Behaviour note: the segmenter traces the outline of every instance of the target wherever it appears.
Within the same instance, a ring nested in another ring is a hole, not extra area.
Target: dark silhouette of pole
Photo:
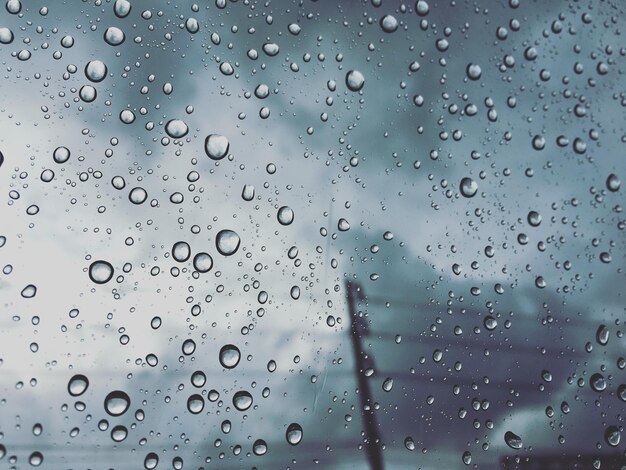
[[[361,411],[365,433],[365,449],[371,470],[384,470],[383,457],[381,447],[381,441],[374,411],[374,403],[369,382],[365,374],[365,369],[374,368],[374,362],[372,357],[364,352],[361,342],[361,338],[368,335],[369,331],[366,321],[359,315],[357,304],[359,300],[365,300],[364,292],[358,283],[346,281],[346,292],[351,321],[351,336],[355,361]]]

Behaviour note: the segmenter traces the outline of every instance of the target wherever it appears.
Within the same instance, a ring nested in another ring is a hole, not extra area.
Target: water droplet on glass
[[[397,30],[399,25],[397,20],[394,16],[390,15],[386,15],[382,17],[380,21],[380,25],[383,31],[387,33],[391,33],[396,31]]]
[[[605,390],[607,385],[606,386],[606,381],[603,375],[599,373],[595,373],[590,377],[589,382],[590,386],[593,390],[597,392],[601,392]]]
[[[134,204],[139,205],[145,202],[147,198],[147,192],[141,187],[136,187],[130,190],[128,198]]]
[[[125,39],[125,35],[123,31],[116,27],[108,27],[105,31],[104,35],[104,39],[106,43],[113,46],[117,46],[123,43]]]
[[[234,395],[232,400],[233,404],[237,410],[242,411],[249,409],[253,402],[253,399],[250,393],[246,391],[237,391]]]
[[[88,381],[87,377],[81,374],[77,374],[72,377],[68,383],[67,387],[68,391],[71,396],[76,397],[82,395],[87,389],[89,385],[89,381]]]
[[[195,255],[193,261],[194,268],[197,272],[204,273],[208,272],[212,269],[213,265],[213,259],[209,254],[204,252],[200,252]]]
[[[363,75],[360,71],[356,70],[351,70],[346,74],[345,83],[349,90],[356,92],[362,89],[365,83],[365,79]]]
[[[527,220],[529,224],[533,227],[537,227],[541,224],[542,220],[542,217],[538,212],[534,211],[530,211],[527,216]]]
[[[109,393],[106,397],[104,403],[104,407],[106,412],[111,416],[121,416],[127,411],[130,406],[130,398],[126,392],[120,390],[116,390]]]
[[[59,146],[54,150],[53,155],[53,159],[56,163],[60,164],[64,163],[68,161],[71,155],[71,154],[70,150],[66,147],[62,146]]]
[[[147,470],[154,470],[157,466],[159,462],[159,458],[157,454],[153,452],[149,452],[146,456],[144,460],[144,468]]]
[[[172,250],[172,257],[178,262],[184,262],[189,259],[191,254],[191,250],[190,245],[186,242],[182,241],[178,241],[173,245]]]
[[[231,230],[221,230],[216,237],[216,247],[219,253],[225,256],[230,256],[237,252],[240,245],[240,239],[239,235],[235,232]]]
[[[286,439],[289,444],[293,446],[298,445],[302,441],[303,435],[303,430],[299,423],[292,423],[287,427],[286,434]]]
[[[393,384],[393,379],[391,378],[386,378],[383,383],[382,385],[382,389],[386,392],[390,392],[392,390]]]
[[[504,439],[507,445],[511,448],[517,450],[522,449],[523,445],[521,437],[510,431],[507,431],[504,436]]]
[[[127,0],[116,0],[114,4],[114,12],[117,17],[122,18],[127,17],[130,12],[132,8],[132,7],[131,3]]]
[[[173,138],[181,138],[187,135],[189,129],[185,122],[179,119],[173,119],[168,121],[165,127],[165,130],[168,135]]]
[[[254,199],[255,194],[255,190],[254,186],[246,184],[243,188],[242,193],[242,198],[246,201],[250,201]]]
[[[229,141],[225,136],[217,134],[212,134],[207,136],[205,140],[205,152],[211,159],[215,160],[219,160],[223,158],[227,155],[229,148]]]
[[[253,453],[258,456],[264,455],[267,451],[267,445],[265,441],[261,439],[258,439],[254,442],[253,447]]]
[[[609,340],[610,332],[610,331],[606,325],[602,324],[598,327],[598,328],[596,332],[596,340],[600,345],[605,346],[606,346]]]
[[[111,439],[115,442],[121,442],[126,439],[127,435],[128,435],[128,431],[126,427],[122,425],[116,425],[116,426],[112,428],[110,435],[111,435]]]
[[[204,409],[205,403],[204,399],[201,395],[197,394],[193,394],[188,398],[187,403],[187,409],[193,414],[199,414]]]
[[[114,272],[113,266],[109,262],[102,260],[98,260],[93,262],[92,262],[89,268],[89,276],[91,280],[97,284],[104,284],[108,282],[112,277]]]
[[[195,342],[191,339],[188,339],[183,342],[182,347],[182,351],[184,355],[190,355],[194,353],[196,348],[196,346]]]
[[[277,213],[277,218],[280,224],[285,225],[289,225],[293,222],[294,218],[294,213],[292,209],[287,206],[284,206],[280,207]]]
[[[466,72],[468,78],[473,81],[478,80],[481,78],[482,71],[480,66],[476,64],[471,63],[467,65]]]
[[[240,361],[241,354],[239,349],[235,346],[231,344],[228,344],[223,346],[220,350],[219,355],[219,360],[222,366],[227,369],[232,369],[236,367]]]
[[[614,174],[610,174],[607,178],[606,182],[606,186],[609,191],[614,192],[618,191],[620,189],[621,183],[620,179]]]
[[[102,81],[106,77],[107,73],[107,67],[102,61],[98,60],[94,60],[87,63],[85,67],[85,76],[91,81],[96,83]]]
[[[24,298],[32,298],[36,296],[37,290],[36,286],[29,284],[23,288],[21,292],[21,296]]]
[[[120,112],[120,120],[125,124],[130,124],[134,122],[136,118],[135,114],[130,110],[126,109]]]
[[[37,451],[34,452],[29,455],[29,464],[32,466],[39,466],[43,463],[44,457],[42,453]]]
[[[12,32],[9,28],[5,27],[0,27],[0,43],[3,44],[9,44],[14,41],[14,36]]]
[[[612,425],[607,427],[604,434],[604,437],[607,444],[612,447],[616,447],[619,445],[621,438],[621,432],[617,426]]]
[[[473,179],[468,177],[464,177],[460,182],[459,188],[462,195],[467,198],[470,198],[475,196],[478,190],[478,184]]]
[[[93,102],[96,98],[97,97],[97,93],[96,89],[92,86],[88,85],[84,85],[86,86],[81,87],[79,91],[79,95],[81,99],[82,100],[87,103]]]

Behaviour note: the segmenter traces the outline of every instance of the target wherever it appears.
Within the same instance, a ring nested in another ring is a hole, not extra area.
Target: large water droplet
[[[349,90],[356,92],[362,89],[365,83],[365,79],[363,75],[360,71],[356,70],[351,70],[346,74],[345,81],[346,85]]]
[[[289,225],[293,222],[294,218],[294,213],[292,209],[287,206],[284,206],[280,207],[277,214],[277,218],[280,224],[285,225]]]
[[[610,174],[607,178],[606,182],[606,186],[609,191],[614,192],[618,191],[620,189],[621,183],[620,179],[614,174]]]
[[[387,33],[391,33],[396,31],[397,30],[399,25],[397,20],[394,16],[390,15],[386,15],[382,17],[380,21],[380,25],[383,31]]]
[[[462,195],[467,198],[470,198],[475,196],[478,190],[478,185],[474,179],[468,177],[464,177],[460,182],[459,188]]]
[[[143,204],[146,200],[148,195],[144,188],[140,187],[136,187],[132,189],[131,190],[128,197],[131,202],[136,205],[138,205]]]
[[[159,458],[157,454],[153,452],[149,452],[146,456],[144,460],[144,468],[147,470],[152,470],[156,468],[159,462]]]
[[[242,411],[249,409],[253,402],[253,399],[250,393],[246,391],[237,391],[234,395],[232,400],[233,404],[237,410]]]
[[[260,456],[266,454],[268,449],[265,441],[261,439],[257,439],[254,443],[253,446],[253,453],[258,456]]]
[[[223,346],[220,350],[219,355],[219,360],[221,364],[224,368],[231,369],[236,367],[239,363],[241,354],[239,349],[235,346],[231,344],[228,344]]]
[[[207,136],[205,140],[205,152],[211,159],[215,160],[219,160],[223,158],[227,155],[229,148],[229,141],[225,136],[217,134],[212,134]]]
[[[89,385],[89,382],[87,377],[81,374],[75,374],[70,380],[67,387],[68,391],[71,396],[76,397],[82,395],[87,389]]]
[[[173,119],[168,121],[165,127],[165,130],[168,135],[173,138],[181,138],[188,134],[189,129],[185,122],[179,119]]]
[[[204,252],[200,252],[195,255],[193,261],[194,269],[200,273],[204,273],[208,272],[212,269],[213,265],[213,259],[209,254]]]
[[[130,12],[132,8],[132,7],[131,3],[127,0],[116,0],[114,4],[114,12],[117,17],[122,18],[127,17]]]
[[[44,457],[42,453],[37,451],[34,452],[29,455],[29,464],[32,466],[39,466],[43,463]]]
[[[56,163],[60,164],[64,163],[68,161],[71,155],[71,154],[70,150],[66,147],[62,146],[59,146],[54,150],[53,155],[53,159]]]
[[[239,235],[235,232],[231,230],[221,230],[216,237],[216,247],[219,253],[225,256],[229,256],[234,254],[238,249],[240,245],[240,239]]]
[[[85,75],[90,81],[95,82],[100,82],[106,77],[107,73],[107,67],[102,61],[98,60],[94,60],[87,63],[85,67]]]
[[[187,403],[187,407],[189,411],[193,414],[199,414],[204,409],[205,403],[204,399],[201,395],[197,394],[193,394],[188,398]]]
[[[106,43],[113,46],[117,46],[123,43],[125,39],[125,35],[123,31],[116,27],[110,27],[105,30],[104,39]]]
[[[184,262],[189,259],[191,254],[191,250],[190,245],[186,242],[182,241],[178,241],[173,245],[172,250],[172,257],[178,262]]]
[[[109,415],[114,416],[121,416],[127,411],[130,406],[130,398],[126,392],[120,390],[116,390],[109,393],[106,397],[104,402],[104,406],[105,410]]]
[[[303,430],[299,423],[292,423],[287,427],[286,434],[286,439],[289,444],[293,446],[298,445],[302,441],[303,435]]]
[[[504,439],[507,445],[511,448],[517,450],[522,449],[523,445],[521,437],[510,431],[507,431],[504,436]]]
[[[607,444],[613,447],[617,447],[619,445],[621,438],[621,432],[617,426],[612,425],[607,427],[604,434],[604,437]]]
[[[104,284],[108,282],[112,278],[114,271],[113,266],[109,262],[102,260],[98,260],[93,262],[92,262],[89,268],[89,276],[91,280],[97,284]]]

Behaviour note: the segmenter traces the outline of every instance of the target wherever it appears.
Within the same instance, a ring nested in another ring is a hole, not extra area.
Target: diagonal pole
[[[374,366],[373,358],[364,352],[360,339],[368,334],[368,328],[363,318],[358,315],[357,304],[359,300],[364,300],[364,292],[358,283],[346,281],[346,292],[351,321],[351,336],[355,361],[359,395],[365,433],[365,448],[367,457],[371,470],[384,470],[383,457],[381,447],[381,442],[374,412],[374,402],[369,383],[365,374],[366,369]]]

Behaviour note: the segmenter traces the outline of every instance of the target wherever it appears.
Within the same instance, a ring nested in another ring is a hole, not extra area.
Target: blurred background
[[[0,306],[0,468],[351,469],[519,469],[624,468],[623,432],[626,386],[623,331],[626,239],[621,180],[626,172],[624,4],[617,1],[288,1],[7,1],[0,12],[0,193]],[[233,230],[240,241],[233,254],[220,245],[220,231]]]

